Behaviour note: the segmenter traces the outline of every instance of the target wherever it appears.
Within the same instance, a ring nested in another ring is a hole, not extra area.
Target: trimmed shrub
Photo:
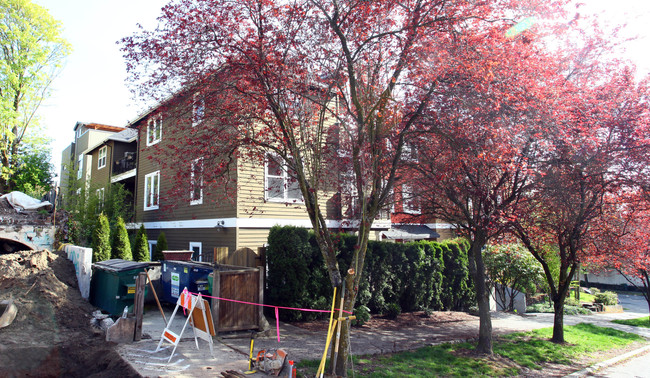
[[[108,219],[103,213],[98,216],[92,235],[92,241],[91,245],[93,250],[93,262],[105,261],[111,259],[110,228]]]
[[[163,251],[168,250],[168,245],[165,234],[164,232],[161,232],[157,238],[157,242],[153,256],[153,260],[156,261],[162,261],[164,260],[164,256]]]
[[[267,250],[267,266],[268,266],[266,299],[267,303],[290,307],[315,308],[327,308],[331,300],[332,291],[327,272],[324,268],[323,259],[318,250],[310,241],[310,233],[307,229],[296,227],[284,227],[274,226],[270,231],[268,239],[269,243]],[[315,318],[316,313],[287,310],[280,310],[280,316],[282,320],[291,321],[311,319]]]
[[[402,310],[398,303],[391,303],[387,306],[386,317],[389,319],[395,319],[401,314]]]
[[[618,304],[618,297],[617,293],[610,291],[607,291],[595,294],[594,298],[594,302],[597,303],[601,303],[605,305],[614,305]]]
[[[133,260],[129,238],[125,225],[124,221],[122,217],[118,217],[113,233],[112,254],[112,258],[116,258],[126,260]]]
[[[136,235],[135,244],[134,248],[133,255],[135,261],[144,262],[150,261],[148,244],[146,231],[144,225],[141,225]]]
[[[461,239],[442,243],[421,241],[404,244],[374,241],[369,241],[363,271],[357,294],[357,306],[366,306],[373,314],[386,314],[390,303],[398,305],[401,311],[432,310],[465,310],[475,303],[467,263],[467,250],[470,244]],[[276,226],[271,231],[268,238],[267,259],[268,272],[266,297],[267,303],[281,306],[326,309],[331,306],[332,288],[328,273],[313,233],[301,228]],[[338,253],[339,268],[343,277],[350,266],[358,272],[352,261],[357,236],[348,234],[339,234],[335,236]],[[318,313],[302,313],[280,310],[281,319],[287,321],[317,318]]]
[[[370,320],[371,317],[369,308],[366,306],[361,305],[355,309],[354,314],[356,318],[356,319],[352,321],[353,326],[357,326],[358,327],[363,326],[366,322]]]

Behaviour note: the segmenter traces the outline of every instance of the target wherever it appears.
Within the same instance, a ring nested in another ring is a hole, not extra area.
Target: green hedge
[[[467,264],[468,243],[460,238],[442,243],[421,241],[402,244],[373,241],[369,242],[362,280],[357,299],[357,306],[367,306],[374,314],[384,314],[398,307],[405,312],[420,310],[466,310],[474,303],[472,285]],[[314,308],[330,308],[332,291],[327,271],[313,234],[302,228],[277,226],[272,228],[268,238],[267,261],[268,266],[266,295],[267,303],[293,307]],[[339,254],[339,267],[343,275],[350,266],[356,240],[355,235],[339,234],[337,238]],[[313,319],[318,313],[291,311],[281,311],[280,318],[286,321]]]

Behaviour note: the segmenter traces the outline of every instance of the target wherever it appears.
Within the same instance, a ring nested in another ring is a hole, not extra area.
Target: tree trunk
[[[554,299],[554,314],[553,335],[551,341],[555,343],[565,343],[564,334],[563,320],[564,310],[564,295],[557,295]]]
[[[485,244],[485,237],[480,234],[475,236],[471,246],[470,271],[474,279],[475,290],[479,312],[479,338],[476,353],[490,355],[493,353],[492,346],[492,326],[489,305],[489,293],[487,289],[485,268],[482,257],[482,249]]]

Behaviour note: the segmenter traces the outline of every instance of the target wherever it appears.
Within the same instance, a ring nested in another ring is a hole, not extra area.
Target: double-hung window
[[[290,169],[282,158],[273,154],[267,154],[265,166],[265,198],[270,201],[277,202],[293,202],[302,201],[302,197],[297,179],[294,171]]]
[[[105,192],[105,188],[100,188],[96,190],[96,194],[98,202],[97,204],[98,210],[99,212],[104,206]]]
[[[148,120],[147,129],[147,146],[153,145],[157,143],[161,140],[162,126],[162,115],[156,115]]]
[[[155,210],[159,208],[159,200],[160,178],[160,170],[152,173],[145,175],[144,206],[144,210]]]
[[[203,203],[203,158],[200,158],[193,161],[191,166],[190,195],[190,205],[197,205]]]
[[[402,204],[403,212],[411,214],[419,214],[421,210],[412,186],[405,184],[402,187]]]
[[[198,93],[194,95],[193,101],[192,122],[193,127],[198,125],[203,121],[205,114],[205,99],[202,95]]]
[[[104,168],[106,166],[107,154],[107,146],[104,146],[99,149],[98,158],[98,169]]]

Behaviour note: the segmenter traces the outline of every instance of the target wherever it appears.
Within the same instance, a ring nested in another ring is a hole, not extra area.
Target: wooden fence
[[[254,268],[219,264],[215,264],[212,291],[212,296],[220,298],[252,303],[264,304],[263,295],[263,270],[259,268]],[[224,300],[212,300],[212,315],[218,332],[257,329],[261,328],[261,322],[263,315],[263,306],[240,303]]]

